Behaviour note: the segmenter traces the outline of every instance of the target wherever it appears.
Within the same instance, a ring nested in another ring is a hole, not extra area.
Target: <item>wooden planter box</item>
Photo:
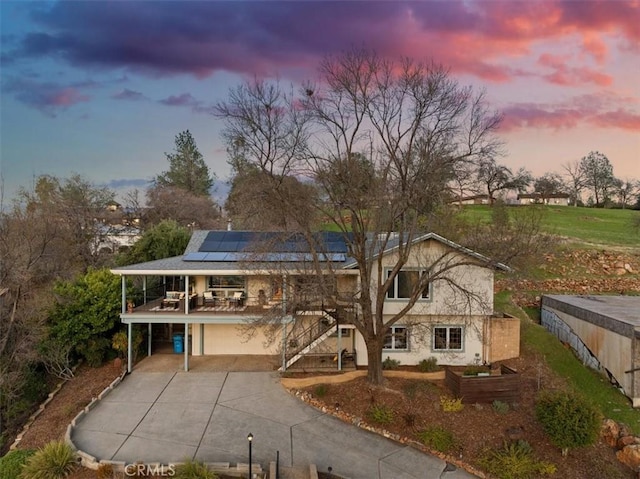
[[[451,368],[446,368],[445,379],[445,383],[452,392],[455,397],[462,398],[464,403],[490,403],[496,400],[508,403],[518,401],[520,397],[520,374],[507,366],[501,365],[501,374],[497,375],[481,376],[464,376],[462,371],[456,371]]]

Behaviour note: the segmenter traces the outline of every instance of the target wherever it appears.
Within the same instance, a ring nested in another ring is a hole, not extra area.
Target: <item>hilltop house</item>
[[[300,235],[282,238],[279,234],[235,231],[195,231],[185,252],[181,256],[116,268],[112,272],[122,276],[122,322],[128,325],[131,339],[133,324],[147,325],[149,334],[148,353],[152,353],[151,338],[160,334],[169,339],[176,333],[183,333],[185,371],[189,366],[189,355],[269,355],[277,357],[282,369],[287,369],[314,358],[320,363],[340,369],[367,365],[365,342],[352,323],[361,313],[355,299],[363,287],[356,262],[350,257],[343,235],[336,233],[318,233],[318,240],[323,246],[322,253],[312,254],[313,249]],[[519,321],[513,318],[495,315],[493,309],[493,271],[508,268],[431,232],[414,239],[410,259],[398,276],[382,304],[384,316],[392,315],[407,305],[408,292],[419,273],[436,258],[453,265],[443,277],[429,284],[415,304],[387,335],[383,356],[399,360],[404,364],[417,364],[420,360],[434,356],[440,364],[468,364],[490,362],[519,356]],[[396,239],[377,254],[385,274],[395,262],[398,244]],[[321,265],[326,274],[318,275],[310,266],[311,261]],[[450,285],[454,282],[466,291],[463,296]],[[258,323],[248,335],[248,324]]]
[[[533,193],[527,193],[519,194],[516,201],[521,205],[540,204],[562,206],[569,206],[570,195],[563,193],[556,193],[544,194],[535,192]]]

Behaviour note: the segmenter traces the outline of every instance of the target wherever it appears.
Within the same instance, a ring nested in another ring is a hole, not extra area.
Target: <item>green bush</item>
[[[315,386],[314,391],[314,395],[319,398],[323,397],[327,394],[328,390],[327,385],[325,384],[319,384]]]
[[[526,441],[520,440],[513,442],[505,442],[501,449],[489,451],[479,461],[481,465],[486,471],[500,479],[523,479],[536,478],[542,475],[550,475],[555,473],[556,469],[555,465],[544,461],[540,461],[534,456],[532,448]]]
[[[378,424],[384,425],[389,424],[394,420],[394,414],[392,409],[385,405],[373,405],[369,411],[369,416],[372,421]]]
[[[16,449],[9,452],[0,459],[0,479],[17,479],[26,460],[35,453],[35,450],[24,450]]]
[[[430,372],[434,372],[439,370],[439,366],[438,366],[436,357],[431,357],[421,360],[418,364],[418,370],[425,373]]]
[[[463,375],[466,376],[476,376],[480,373],[485,373],[490,372],[488,368],[484,366],[479,366],[473,365],[466,367],[463,371]]]
[[[495,412],[499,414],[506,414],[508,413],[510,409],[509,404],[498,400],[494,400],[492,404],[492,407]]]
[[[189,459],[183,464],[182,464],[177,467],[173,476],[174,479],[217,479],[218,477],[213,471],[209,470],[207,466],[203,463]]]
[[[583,398],[574,393],[560,392],[543,392],[538,398],[536,404],[536,417],[554,445],[562,449],[563,456],[567,455],[569,449],[593,444],[598,438],[602,418],[600,412]]]
[[[71,447],[63,441],[52,441],[36,452],[30,457],[26,461],[19,477],[21,479],[61,479],[66,477],[73,471],[76,466],[77,462],[75,454]]]
[[[452,433],[440,426],[432,426],[417,433],[417,437],[428,447],[432,449],[443,453],[447,453],[454,449],[458,446],[458,442]]]
[[[392,360],[389,356],[383,361],[382,366],[383,370],[393,370],[398,369],[399,365],[401,364],[399,360],[393,359]]]

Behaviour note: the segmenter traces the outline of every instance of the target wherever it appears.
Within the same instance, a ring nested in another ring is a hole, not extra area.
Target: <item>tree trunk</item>
[[[377,341],[367,341],[366,344],[367,349],[368,367],[367,378],[368,382],[374,385],[382,385],[384,380],[382,372],[382,344]]]

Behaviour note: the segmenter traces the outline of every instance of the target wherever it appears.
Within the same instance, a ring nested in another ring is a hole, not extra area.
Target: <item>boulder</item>
[[[623,436],[618,439],[616,447],[619,449],[624,449],[624,447],[635,444],[640,444],[640,438],[639,438],[635,436],[628,435],[630,436]]]
[[[633,436],[633,432],[629,426],[623,423],[619,423],[619,437],[629,436]]]
[[[617,276],[621,276],[627,274],[627,270],[623,268],[616,268],[614,272]]]
[[[625,263],[624,265],[624,269],[629,273],[633,273],[634,271],[632,267],[629,263]]]
[[[606,444],[612,447],[616,447],[618,439],[620,435],[620,427],[617,422],[611,419],[604,419],[601,431],[601,436]]]
[[[616,456],[618,460],[626,465],[635,471],[638,471],[640,467],[640,444],[632,444],[634,445],[629,445],[620,450],[616,452]]]

